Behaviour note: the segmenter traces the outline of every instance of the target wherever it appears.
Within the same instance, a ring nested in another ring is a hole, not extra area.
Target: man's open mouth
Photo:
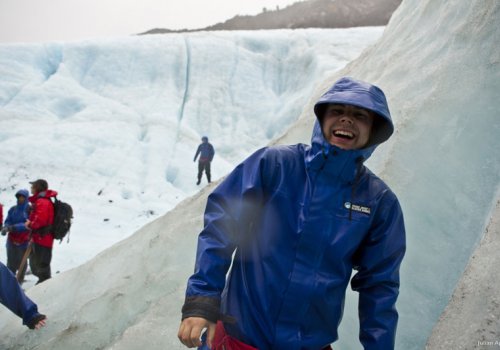
[[[352,132],[344,130],[334,130],[333,133],[334,136],[345,139],[352,140],[355,136]]]

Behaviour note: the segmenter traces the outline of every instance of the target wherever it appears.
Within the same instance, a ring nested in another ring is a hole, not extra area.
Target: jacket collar
[[[29,201],[32,203],[33,203],[39,198],[45,198],[49,199],[52,197],[56,197],[57,195],[57,191],[56,191],[49,189],[47,191],[39,192],[29,197]]]
[[[308,169],[315,171],[323,170],[330,178],[339,180],[343,183],[352,184],[358,174],[363,168],[363,162],[370,157],[376,146],[371,146],[366,148],[354,150],[345,150],[333,145],[329,144],[324,137],[320,125],[316,119],[314,126],[311,143],[311,147],[307,152],[305,161]]]

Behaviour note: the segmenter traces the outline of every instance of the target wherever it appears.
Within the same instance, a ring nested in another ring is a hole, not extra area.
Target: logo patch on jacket
[[[358,212],[369,215],[371,214],[371,208],[369,207],[364,206],[356,204],[354,204],[350,202],[346,202],[345,201],[344,206],[346,209]]]

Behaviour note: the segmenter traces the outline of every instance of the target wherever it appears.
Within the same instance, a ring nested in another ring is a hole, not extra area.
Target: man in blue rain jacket
[[[395,306],[399,288],[399,268],[405,252],[405,232],[401,208],[395,195],[384,182],[362,164],[377,146],[388,139],[394,130],[384,92],[376,86],[350,78],[341,78],[323,95],[313,108],[316,116],[311,145],[276,146],[259,150],[239,165],[209,196],[206,208],[204,229],[199,236],[195,270],[188,283],[178,337],[186,346],[218,349],[213,339],[222,329],[226,337],[259,349],[325,349],[338,338],[337,330],[342,317],[345,294],[353,268],[356,272],[351,281],[351,288],[359,293],[360,340],[365,349],[393,350],[398,316]],[[206,328],[207,345],[200,342],[200,333]],[[232,261],[231,272],[225,278]]]

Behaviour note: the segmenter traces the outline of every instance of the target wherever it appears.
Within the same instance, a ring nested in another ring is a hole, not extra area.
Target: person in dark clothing
[[[27,230],[25,224],[28,219],[29,213],[29,203],[28,201],[29,193],[27,189],[22,189],[16,192],[17,204],[9,209],[2,231],[2,235],[8,234],[6,245],[7,255],[7,266],[15,275],[19,267],[22,259],[28,246],[29,238],[29,230]],[[24,265],[24,270],[22,273],[23,276],[28,265]]]
[[[57,192],[49,189],[47,181],[42,179],[31,182],[31,190],[32,196],[28,198],[32,206],[29,218],[26,222],[26,228],[31,230],[33,243],[32,250],[30,257],[30,268],[34,275],[38,277],[38,284],[52,277],[50,265],[52,257],[52,251],[54,238],[51,229],[54,218],[54,207],[50,198],[57,196]]]
[[[213,159],[215,152],[213,147],[208,141],[208,137],[204,136],[202,138],[202,143],[198,147],[193,161],[195,162],[199,154],[200,156],[198,166],[198,178],[197,185],[199,185],[201,181],[203,171],[205,171],[206,176],[209,184],[211,181],[211,163]]]
[[[38,307],[30,298],[26,296],[13,273],[2,263],[0,261],[0,302],[15,314],[21,318],[22,318],[24,325],[31,329],[39,329],[46,325],[46,316],[38,312]]]
[[[342,318],[346,289],[350,283],[352,289],[359,293],[358,310],[360,327],[359,338],[365,350],[394,350],[398,314],[395,306],[399,290],[399,270],[406,248],[403,214],[397,198],[387,185],[363,164],[379,144],[388,140],[394,130],[384,91],[371,84],[346,77],[337,81],[314,105],[315,122],[310,146],[302,144],[266,147],[257,151],[236,167],[208,197],[204,218],[204,227],[199,236],[194,273],[188,280],[178,337],[185,346],[203,349],[278,349],[311,350],[328,349],[338,338],[337,330]]]

